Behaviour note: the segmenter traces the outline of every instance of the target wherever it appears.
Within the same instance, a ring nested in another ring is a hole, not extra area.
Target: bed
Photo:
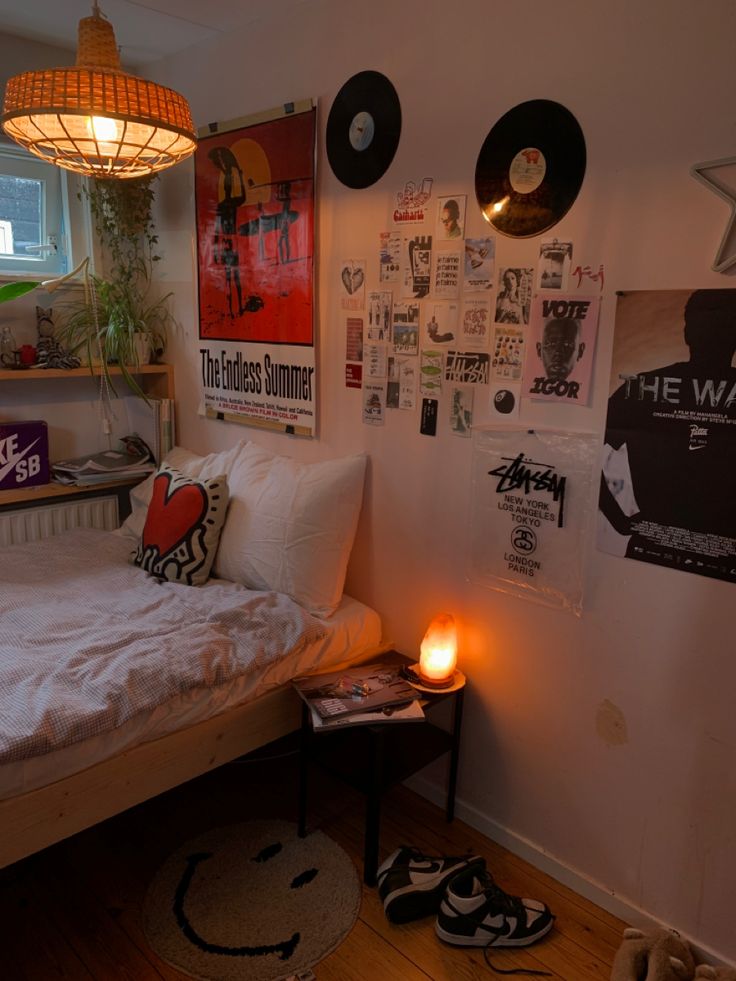
[[[253,444],[241,443],[226,452],[201,457],[176,448],[167,458],[157,477],[168,467],[191,483],[228,482],[229,503],[203,583],[194,587],[174,576],[155,576],[129,559],[136,548],[140,557],[156,501],[154,477],[135,490],[131,517],[117,534],[85,529],[4,550],[0,571],[0,828],[1,867],[298,728],[299,702],[289,683],[290,678],[371,657],[382,648],[378,614],[341,592],[362,496],[364,457],[306,465],[269,454]],[[192,548],[176,548],[180,567],[191,568]]]

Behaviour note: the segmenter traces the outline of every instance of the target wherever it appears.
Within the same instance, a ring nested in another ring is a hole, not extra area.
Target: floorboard
[[[161,961],[145,941],[141,912],[147,885],[166,856],[186,840],[216,826],[267,816],[296,820],[296,756],[288,741],[266,748],[96,826],[0,872],[0,942],[3,952],[1,976],[6,981],[186,981],[187,976]],[[429,853],[462,854],[468,851],[483,855],[500,886],[513,893],[546,901],[556,915],[555,927],[547,937],[526,949],[495,949],[491,960],[498,968],[546,971],[553,981],[607,981],[624,923],[458,820],[448,825],[441,810],[403,786],[394,788],[384,798],[381,827],[381,858],[402,843],[414,844]],[[432,918],[398,927],[387,922],[376,890],[364,886],[360,917],[344,944],[313,969],[318,981],[469,981],[493,976],[480,950],[454,948],[436,939]],[[347,851],[362,876],[363,797],[330,777],[315,770],[310,783],[309,830],[322,829]]]

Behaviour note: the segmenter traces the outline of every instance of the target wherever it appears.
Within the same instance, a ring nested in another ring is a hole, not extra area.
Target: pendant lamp
[[[95,0],[92,15],[79,21],[77,60],[75,67],[26,72],[8,80],[0,123],[6,134],[38,157],[66,169],[88,176],[110,178],[129,178],[146,176],[180,162],[192,154],[197,143],[189,106],[183,97],[170,89],[122,71],[112,25],[102,16]]]

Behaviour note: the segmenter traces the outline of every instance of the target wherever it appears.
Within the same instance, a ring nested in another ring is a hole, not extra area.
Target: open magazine
[[[310,706],[310,711],[312,727],[315,732],[324,731],[358,725],[370,725],[397,722],[424,721],[425,717],[423,708],[416,698],[413,702],[387,706],[370,711],[339,715],[328,718],[322,718],[316,710]]]
[[[416,692],[400,674],[401,666],[383,663],[373,663],[349,668],[339,672],[298,678],[293,680],[294,687],[310,709],[323,719],[328,719],[360,713],[372,712],[393,705],[408,704],[416,699]]]

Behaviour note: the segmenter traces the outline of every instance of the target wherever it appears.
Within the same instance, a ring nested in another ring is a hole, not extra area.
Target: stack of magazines
[[[372,663],[329,674],[302,677],[293,680],[293,685],[310,710],[313,729],[317,731],[355,725],[424,720],[424,713],[415,690],[401,675],[401,667],[393,664]]]
[[[110,450],[54,463],[51,467],[54,480],[67,485],[87,486],[118,481],[130,481],[143,478],[155,470],[152,453],[146,444],[137,436],[124,438],[121,450]]]

